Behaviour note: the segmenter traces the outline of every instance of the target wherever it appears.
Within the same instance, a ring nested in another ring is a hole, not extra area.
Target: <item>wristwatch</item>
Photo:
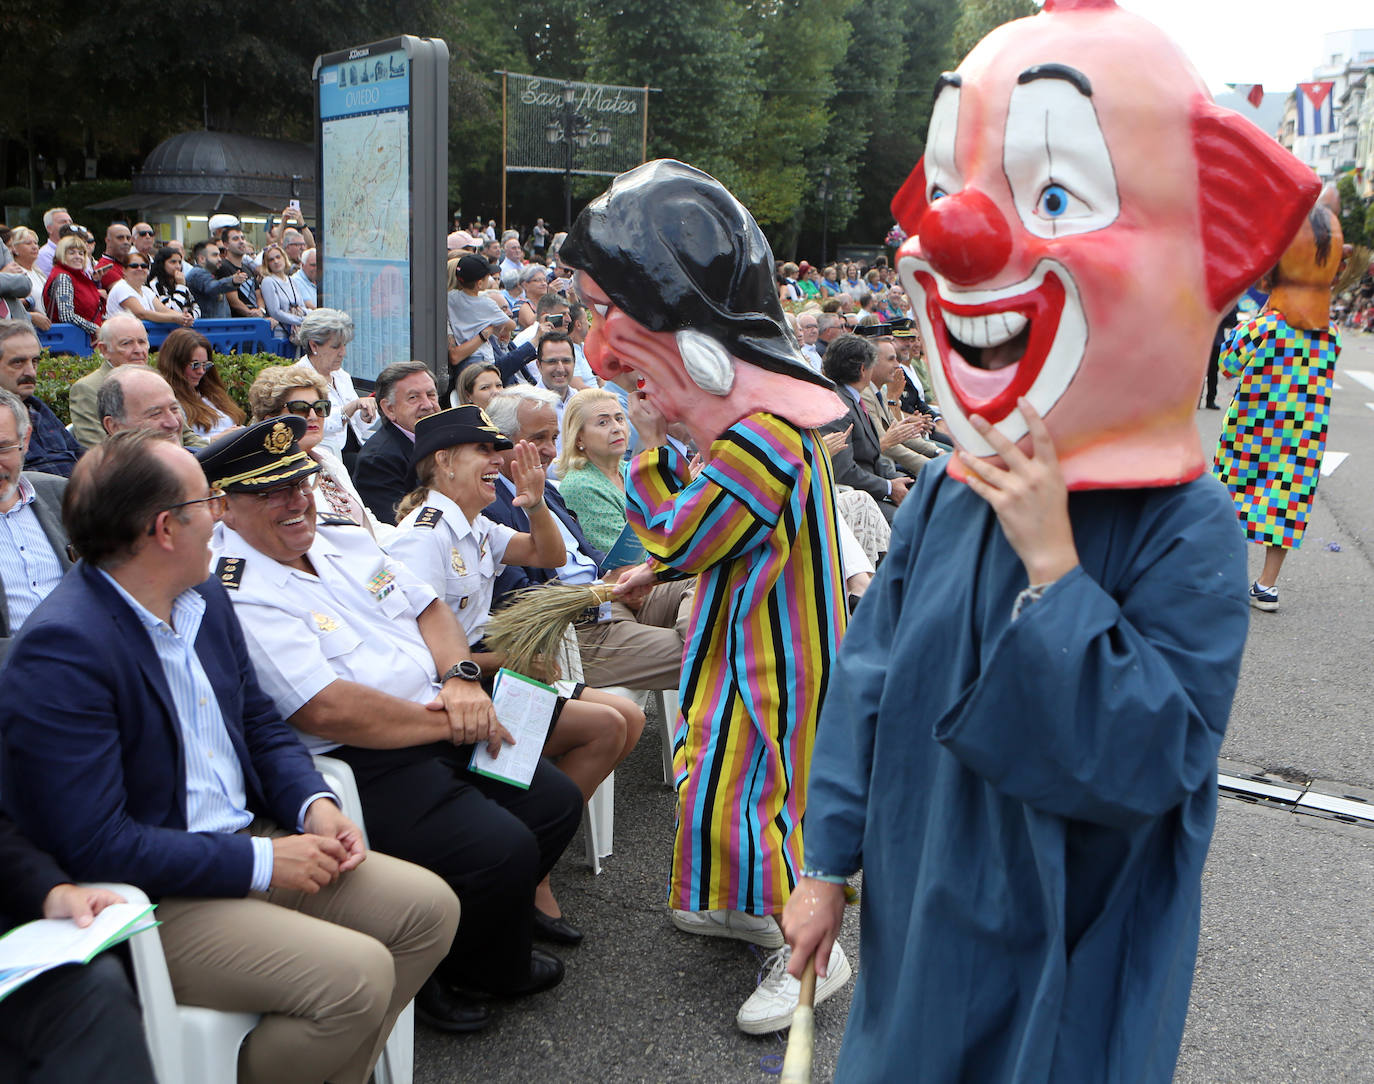
[[[479,682],[482,676],[480,666],[470,659],[464,659],[447,670],[440,679],[440,685],[455,677],[468,682]]]

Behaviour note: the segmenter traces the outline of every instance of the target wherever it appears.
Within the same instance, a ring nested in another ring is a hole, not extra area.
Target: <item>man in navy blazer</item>
[[[65,529],[82,559],[32,614],[12,646],[4,672],[8,687],[30,691],[0,703],[4,760],[0,796],[22,831],[76,878],[132,882],[160,900],[161,935],[176,996],[185,1004],[262,1012],[275,1023],[250,1035],[241,1054],[240,1079],[279,1079],[285,1065],[296,1079],[365,1082],[395,1019],[447,949],[457,926],[457,903],[446,885],[425,870],[364,850],[360,829],[341,812],[306,751],[258,685],[237,620],[221,584],[207,579],[210,537],[222,504],[190,452],[135,429],[116,435],[85,455],[72,474],[64,509]]]
[[[363,501],[380,523],[396,524],[396,506],[404,496],[418,486],[413,461],[414,427],[418,419],[439,411],[439,398],[432,373],[426,365],[415,360],[388,365],[377,377],[374,394],[383,418],[380,426],[359,451],[353,470],[353,480]]]
[[[576,625],[586,684],[595,687],[620,687],[632,689],[677,689],[680,683],[684,641],[694,596],[694,579],[678,579],[602,604],[598,620]],[[498,392],[486,408],[493,422],[512,442],[529,441],[535,445],[546,468],[553,461],[558,423],[554,392],[516,384]],[[554,578],[573,583],[588,583],[599,577],[605,554],[591,546],[555,486],[546,483],[545,500],[564,532],[568,561],[560,570],[508,566],[496,582],[495,599],[506,592]],[[488,518],[522,532],[531,529],[526,514],[513,505],[514,489],[508,474],[514,452],[505,452],[495,501],[482,512]]]

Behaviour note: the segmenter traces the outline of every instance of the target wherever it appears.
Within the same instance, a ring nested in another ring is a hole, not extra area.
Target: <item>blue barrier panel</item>
[[[55,354],[69,354],[85,357],[92,354],[89,334],[76,325],[67,323],[53,323],[49,331],[36,333],[41,347]]]

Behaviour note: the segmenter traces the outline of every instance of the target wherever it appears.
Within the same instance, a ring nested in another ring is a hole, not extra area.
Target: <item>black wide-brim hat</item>
[[[498,452],[511,449],[514,445],[494,424],[482,408],[468,404],[446,409],[419,419],[414,428],[415,442],[412,458],[412,465],[438,451],[461,444],[478,443],[491,443]]]
[[[274,488],[302,478],[319,470],[319,465],[300,448],[298,441],[306,431],[307,422],[294,414],[261,421],[217,440],[196,454],[211,487],[230,493],[252,493]]]
[[[560,249],[559,259],[569,267],[585,271],[618,308],[652,332],[676,332],[690,327],[718,341],[734,356],[757,366],[833,389],[832,383],[805,364],[798,342],[785,321],[776,284],[772,249],[751,214],[720,182],[704,172],[676,160],[660,158],[622,174],[581,212]]]

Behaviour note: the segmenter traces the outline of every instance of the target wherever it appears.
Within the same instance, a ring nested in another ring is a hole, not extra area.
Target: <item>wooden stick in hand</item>
[[[814,956],[807,964],[800,980],[800,991],[799,1002],[793,1016],[779,1084],[810,1084],[814,1041],[814,998],[816,983],[816,966]]]

